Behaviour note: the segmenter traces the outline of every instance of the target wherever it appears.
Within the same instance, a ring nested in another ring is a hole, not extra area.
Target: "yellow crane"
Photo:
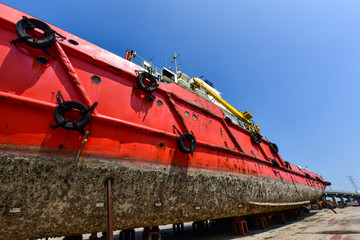
[[[193,78],[194,84],[193,82],[193,87],[200,87],[204,89],[207,93],[213,97],[220,103],[240,120],[248,130],[256,132],[260,132],[259,126],[250,121],[250,119],[254,117],[253,116],[250,112],[246,111],[242,112],[239,111],[222,98],[208,87],[200,80],[196,78]]]

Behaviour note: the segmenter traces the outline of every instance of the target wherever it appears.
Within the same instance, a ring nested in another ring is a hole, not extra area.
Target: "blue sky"
[[[354,191],[346,176],[353,175],[358,186],[360,186],[360,163],[358,153],[360,149],[360,115],[359,106],[360,72],[360,1],[305,0],[283,1],[232,0],[162,1],[122,1],[118,0],[90,1],[44,1],[12,1],[6,0],[2,2],[63,29],[123,57],[126,49],[134,49],[141,56],[147,59],[153,58],[153,63],[159,67],[169,67],[173,52],[179,53],[181,66],[180,70],[193,77],[203,75],[212,82],[226,100],[240,110],[247,108],[253,112],[254,119],[268,139],[277,144],[283,158],[293,163],[308,167],[333,183],[332,190]]]

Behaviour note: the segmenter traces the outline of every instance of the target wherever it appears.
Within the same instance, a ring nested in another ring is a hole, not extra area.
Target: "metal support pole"
[[[112,193],[111,191],[112,183],[111,179],[107,179],[107,216],[107,240],[113,240],[113,225],[112,208]]]

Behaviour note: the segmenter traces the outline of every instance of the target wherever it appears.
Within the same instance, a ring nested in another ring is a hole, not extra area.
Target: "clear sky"
[[[346,177],[352,175],[360,188],[360,161],[359,157],[360,143],[360,113],[359,109],[360,71],[360,0],[293,0],[262,0],[193,0],[189,1],[159,0],[127,1],[117,0],[89,1],[79,0],[74,1],[4,0],[2,2],[63,29],[123,57],[126,49],[135,49],[140,56],[150,60],[153,56],[153,63],[159,67],[169,67],[173,53],[180,54],[181,71],[193,77],[203,75],[212,82],[219,91],[223,93],[222,97],[240,110],[247,108],[254,114],[254,119],[268,139],[278,145],[282,158],[297,165],[306,166],[332,183],[332,190],[355,191]]]

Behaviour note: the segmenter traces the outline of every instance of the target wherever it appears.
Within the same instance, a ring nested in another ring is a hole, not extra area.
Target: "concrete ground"
[[[236,239],[249,240],[272,239],[295,240],[323,240],[327,239],[332,240],[360,240],[360,207],[349,207],[341,209],[338,208],[334,210],[338,213],[336,214],[329,209],[325,209],[317,211],[312,211],[308,214],[303,214],[295,221],[288,222],[287,224],[282,224],[274,225],[265,230],[258,230],[250,229],[250,233],[246,236],[234,236],[231,232],[223,233],[209,234],[186,236],[178,238],[174,238],[176,236],[166,237],[164,235],[163,239],[169,239],[198,240],[232,240]]]
[[[191,223],[185,223],[185,232],[179,235],[172,235],[172,225],[160,226],[163,240],[233,240],[237,239],[246,240],[270,239],[297,240],[323,240],[327,239],[332,240],[360,240],[360,207],[347,207],[349,208],[335,209],[337,215],[328,209],[313,211],[307,214],[303,214],[295,221],[290,221],[286,224],[279,224],[271,226],[265,230],[249,229],[249,234],[245,236],[234,236],[232,231],[227,230],[215,232],[211,232],[211,231],[199,234],[194,234],[192,231]],[[141,240],[142,232],[142,228],[136,229],[136,240]],[[119,236],[119,230],[114,233],[114,239],[118,240]],[[88,235],[84,235],[84,240],[88,239]],[[99,232],[98,237],[102,236]],[[53,238],[56,239],[63,239],[61,238]]]
[[[330,210],[326,209],[318,211],[311,211],[309,215],[304,214],[296,221],[283,225],[277,225],[266,231],[257,231],[248,236],[239,238],[223,238],[226,239],[241,239],[245,240],[262,239],[306,240],[321,240],[325,239],[334,240],[360,240],[360,207],[347,207],[349,208],[335,209],[337,215]]]

